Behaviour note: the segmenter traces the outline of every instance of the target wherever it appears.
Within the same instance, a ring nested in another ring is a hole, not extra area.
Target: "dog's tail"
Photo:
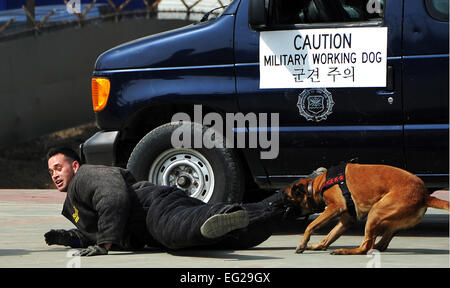
[[[429,207],[440,209],[444,209],[450,212],[449,207],[449,202],[444,200],[442,200],[432,196],[428,196],[428,197],[426,201],[426,205]]]

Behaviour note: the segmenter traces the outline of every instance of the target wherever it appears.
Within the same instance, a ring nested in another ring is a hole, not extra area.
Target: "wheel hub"
[[[176,183],[177,181],[177,185],[182,188],[186,188],[189,187],[189,186],[191,182],[189,178],[190,177],[188,177],[184,175],[179,177],[178,176]]]
[[[175,186],[185,191],[187,195],[197,198],[205,202],[209,200],[212,195],[214,187],[214,176],[212,168],[208,161],[198,151],[189,149],[172,149],[162,153],[154,162],[150,170],[149,179],[150,181],[159,185]]]

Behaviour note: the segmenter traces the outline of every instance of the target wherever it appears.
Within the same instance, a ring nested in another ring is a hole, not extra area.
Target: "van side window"
[[[427,12],[430,16],[439,21],[448,22],[449,20],[449,0],[425,0],[425,1]]]
[[[321,23],[344,22],[355,22],[378,21],[382,21],[383,17],[384,0],[295,0],[272,0],[269,9],[271,12],[271,25],[287,25],[298,24]]]

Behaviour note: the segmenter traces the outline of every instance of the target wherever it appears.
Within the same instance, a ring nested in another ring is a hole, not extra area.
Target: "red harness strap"
[[[351,197],[351,194],[346,183],[345,171],[347,164],[346,162],[342,162],[342,163],[327,170],[326,180],[322,187],[319,194],[323,197],[323,193],[328,189],[337,184],[339,185],[346,202],[348,212],[351,216],[356,217],[355,205]]]

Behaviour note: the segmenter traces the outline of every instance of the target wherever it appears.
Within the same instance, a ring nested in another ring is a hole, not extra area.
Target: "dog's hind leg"
[[[354,223],[355,219],[347,213],[343,213],[340,220],[336,225],[330,232],[329,234],[322,239],[322,241],[316,244],[308,244],[306,249],[309,250],[327,250],[328,247],[337,239]]]
[[[422,208],[417,210],[415,209],[406,209],[401,212],[392,215],[397,217],[390,217],[393,218],[397,218],[397,220],[388,221],[386,220],[384,224],[386,230],[384,234],[380,240],[375,244],[374,249],[381,251],[385,251],[388,247],[389,243],[398,231],[409,228],[416,225],[423,217],[427,208]]]
[[[386,230],[381,239],[375,244],[374,249],[378,250],[378,251],[382,252],[386,250],[390,242],[395,235],[398,231],[399,230]]]

